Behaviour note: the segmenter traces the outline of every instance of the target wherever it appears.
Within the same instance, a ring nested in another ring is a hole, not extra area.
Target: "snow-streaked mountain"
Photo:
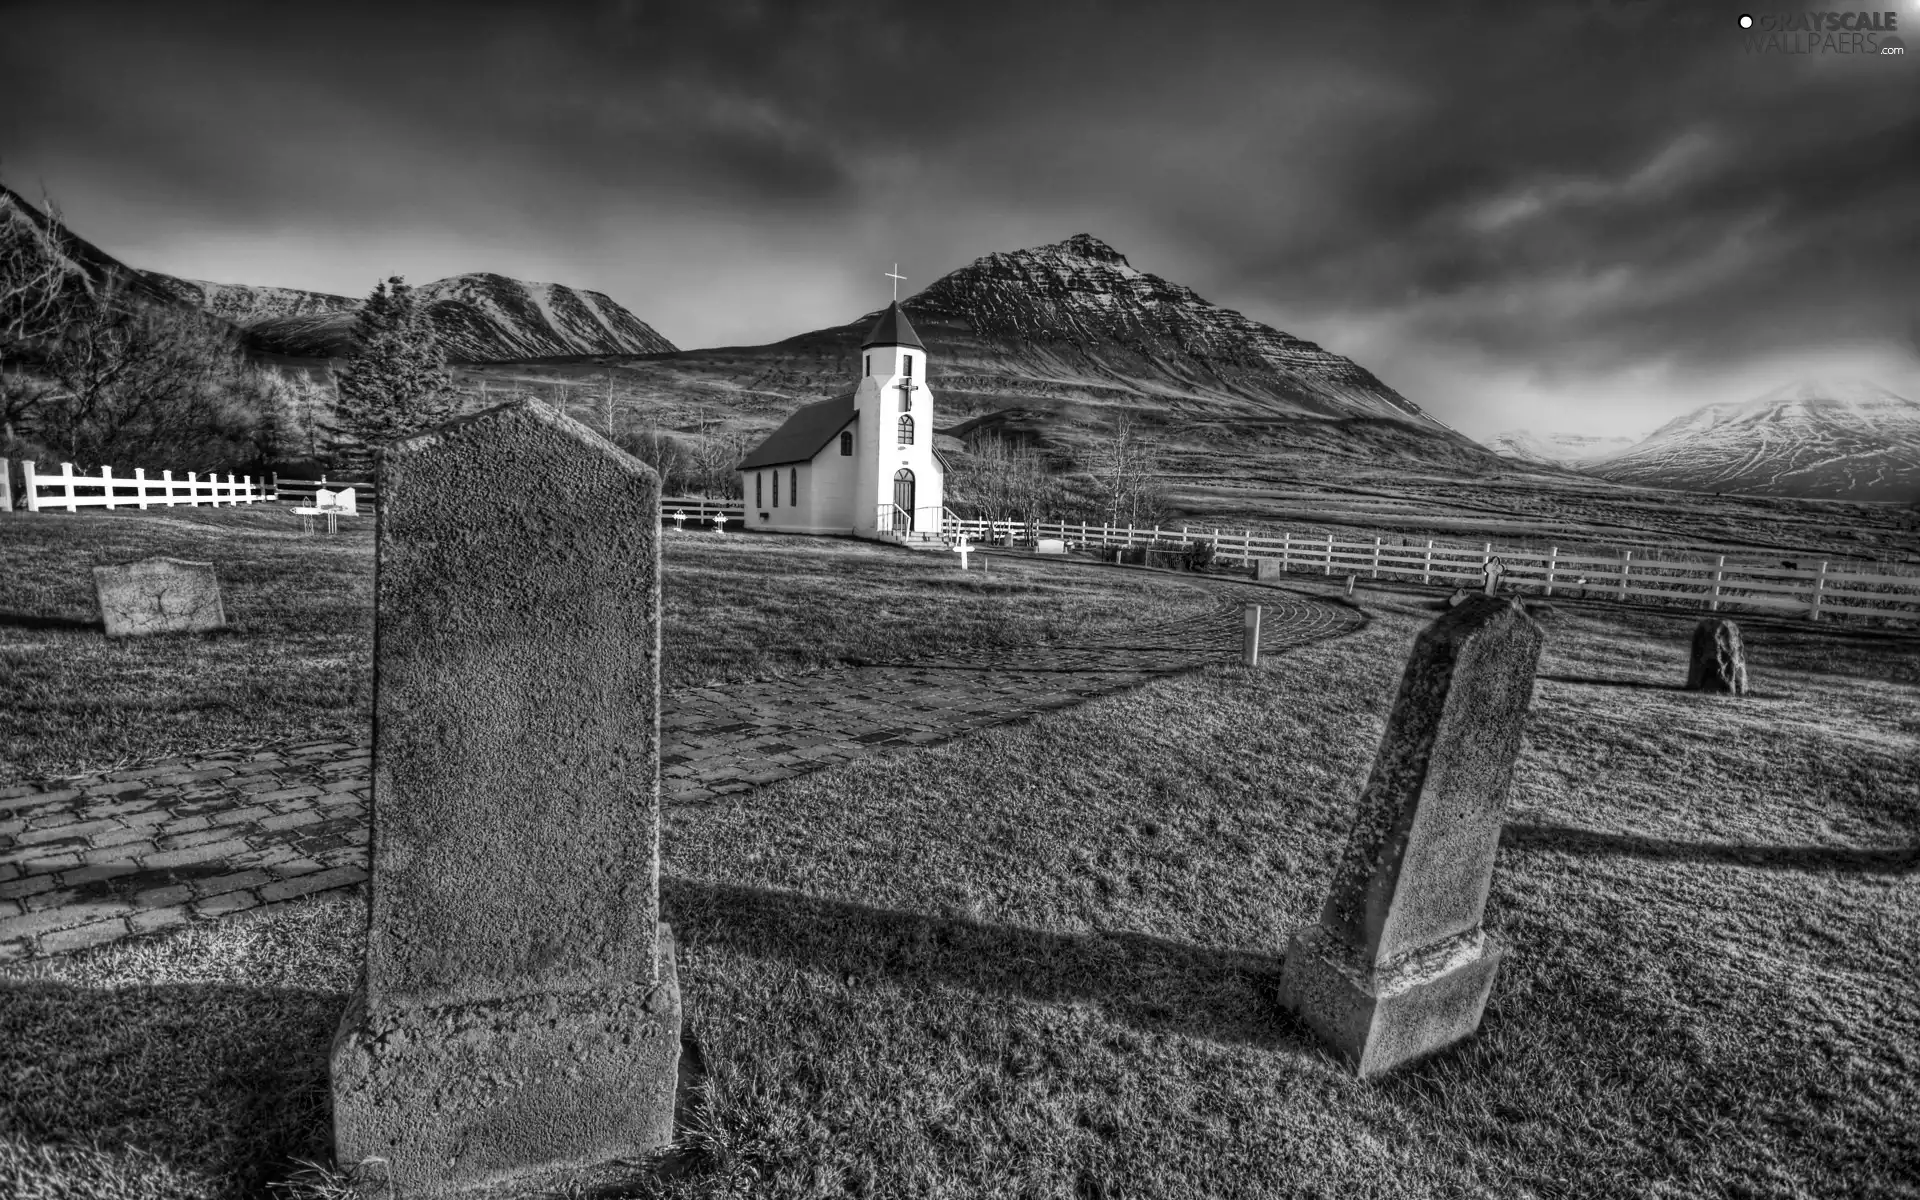
[[[1800,380],[1748,402],[1705,405],[1670,422],[1625,451],[1581,468],[1615,481],[1703,491],[1751,493],[1827,499],[1912,501],[1920,498],[1920,404],[1871,382]]]
[[[1487,447],[1499,454],[1524,461],[1563,466],[1573,466],[1619,453],[1636,444],[1636,438],[1562,433],[1537,434],[1524,428],[1496,434],[1486,442]]]
[[[582,355],[663,353],[676,348],[639,318],[604,294],[551,283],[521,281],[490,273],[469,273],[435,281],[414,288],[454,362],[486,362]],[[363,299],[285,288],[203,282],[147,273],[147,279],[182,300],[239,324],[262,350],[301,357],[334,357],[349,353],[354,317]]]

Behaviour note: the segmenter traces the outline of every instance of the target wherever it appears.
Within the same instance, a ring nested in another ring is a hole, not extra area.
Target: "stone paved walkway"
[[[135,770],[0,789],[0,962],[55,954],[361,883],[366,877],[371,747],[334,741],[171,760]],[[1241,601],[1263,604],[1263,649],[1275,651],[1351,631],[1362,622],[1354,610],[1251,585],[1194,581],[1212,594],[1213,606],[1203,617],[1117,631],[1074,644],[1020,649],[960,660],[872,664],[809,676],[669,694],[663,699],[662,798],[668,806],[704,803],[885,748],[933,743],[1239,656]]]

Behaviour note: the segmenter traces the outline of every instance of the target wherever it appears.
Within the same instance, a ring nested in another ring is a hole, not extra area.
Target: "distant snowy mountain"
[[[1800,381],[1789,384],[1750,402],[1706,405],[1666,424],[1625,451],[1581,469],[1616,481],[1701,491],[1753,493],[1827,499],[1912,501],[1920,498],[1920,404],[1867,381]]]
[[[1635,438],[1561,433],[1536,434],[1521,428],[1496,435],[1485,443],[1489,449],[1508,457],[1527,461],[1571,467],[1622,452],[1637,443]]]
[[[452,359],[469,362],[502,361],[565,356],[672,352],[675,347],[644,322],[606,295],[551,283],[525,282],[490,273],[471,273],[435,281],[415,288]],[[354,318],[362,299],[294,289],[185,280],[149,272],[145,278],[178,299],[221,316],[241,326],[262,350],[301,357],[341,356],[349,352]]]

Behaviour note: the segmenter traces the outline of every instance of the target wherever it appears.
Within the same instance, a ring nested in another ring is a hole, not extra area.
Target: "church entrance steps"
[[[51,779],[0,789],[0,962],[61,953],[361,884],[366,880],[371,751],[367,743],[310,741],[172,759],[141,768],[70,779]],[[881,750],[928,745],[1240,656],[1242,601],[1264,605],[1262,645],[1267,653],[1351,632],[1364,622],[1351,608],[1249,585],[1195,580],[1215,595],[1212,608],[1199,617],[1102,633],[1075,644],[1019,648],[963,658],[869,663],[849,669],[728,687],[686,689],[662,697],[662,798],[669,809],[706,803]]]

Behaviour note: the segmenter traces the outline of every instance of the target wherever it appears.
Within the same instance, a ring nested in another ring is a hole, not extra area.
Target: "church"
[[[894,541],[937,541],[942,533],[946,463],[934,446],[933,396],[926,384],[927,353],[896,299],[883,313],[860,345],[858,385],[847,394],[800,408],[739,464],[747,530],[854,536]]]

